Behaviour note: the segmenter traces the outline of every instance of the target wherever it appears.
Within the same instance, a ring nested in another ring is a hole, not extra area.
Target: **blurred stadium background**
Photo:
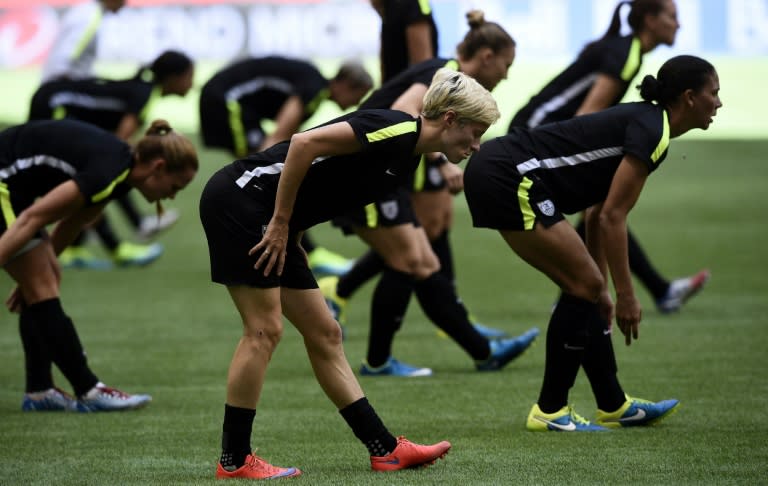
[[[343,57],[362,58],[376,75],[379,20],[367,0],[256,0],[239,2],[230,0],[128,0],[126,8],[104,20],[96,73],[109,77],[130,77],[139,64],[148,62],[165,49],[181,49],[197,61],[196,86],[200,87],[216,69],[238,57],[277,54],[313,60],[330,75]],[[604,33],[616,0],[431,0],[438,26],[440,54],[449,58],[467,29],[464,13],[473,8],[485,10],[487,19],[500,23],[518,41],[518,55],[506,81],[495,89],[504,117],[488,134],[496,135],[505,129],[507,120],[547,79],[567,64],[586,42]],[[761,93],[763,80],[768,79],[768,0],[677,0],[681,27],[674,48],[660,47],[647,56],[641,74],[654,73],[662,61],[675,54],[688,53],[705,57],[714,63],[720,72],[724,107],[707,137],[751,138],[768,136],[768,118],[758,115],[768,112],[768,98]],[[30,96],[39,83],[39,63],[44,59],[65,8],[85,0],[0,0],[0,108],[0,123],[9,124],[25,121]],[[155,107],[181,129],[193,132],[197,129],[196,90],[184,100],[164,100]],[[320,111],[317,116],[325,118],[329,113]],[[631,89],[628,99],[637,96]],[[700,132],[686,137],[702,137]]]

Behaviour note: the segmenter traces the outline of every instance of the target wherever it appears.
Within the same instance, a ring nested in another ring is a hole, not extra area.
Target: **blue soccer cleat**
[[[517,337],[494,340],[489,341],[491,353],[490,357],[483,361],[477,361],[476,364],[477,371],[493,371],[502,369],[508,363],[522,354],[529,348],[539,334],[539,329],[535,327],[530,329],[525,333]]]
[[[582,432],[588,432],[607,431],[608,429],[599,425],[595,425],[576,413],[571,406],[566,406],[556,412],[548,414],[541,411],[538,404],[534,404],[529,413],[526,423],[526,428],[530,431]]]
[[[139,394],[131,395],[99,383],[87,393],[77,399],[74,410],[83,413],[98,412],[119,411],[136,409],[144,407],[152,400],[151,396],[143,394]]]
[[[51,388],[44,391],[25,393],[22,403],[22,411],[71,411],[75,409],[76,400],[72,396],[57,388]]]
[[[423,377],[432,375],[432,370],[429,368],[422,368],[416,367],[400,362],[394,358],[390,357],[384,364],[378,367],[371,367],[367,362],[363,362],[360,369],[360,374],[366,376],[387,376],[410,377]]]
[[[606,427],[616,428],[621,427],[654,425],[675,412],[679,404],[678,400],[672,399],[655,402],[626,396],[626,401],[619,409],[613,412],[605,412],[601,410],[597,411],[596,423]]]

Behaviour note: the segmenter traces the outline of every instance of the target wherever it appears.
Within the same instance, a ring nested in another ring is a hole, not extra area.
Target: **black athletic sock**
[[[236,407],[225,404],[225,410],[222,435],[222,452],[220,460],[221,466],[230,470],[234,470],[244,465],[246,456],[252,452],[250,441],[252,431],[252,427],[256,412],[255,409],[248,409]]]
[[[141,225],[142,216],[135,204],[129,191],[116,199],[123,213],[130,223],[134,230],[138,230]]]
[[[391,453],[397,447],[397,439],[389,432],[365,397],[364,397],[345,407],[339,411],[342,416],[351,428],[356,437],[365,445],[371,456],[384,456]]]
[[[93,228],[106,248],[111,252],[114,252],[117,248],[119,244],[119,240],[106,215],[102,215]]]
[[[77,396],[81,396],[95,386],[99,381],[88,366],[84,351],[72,321],[64,312],[59,299],[54,298],[31,305],[27,307],[28,317],[36,323],[39,333],[52,360],[71,384]]]
[[[441,272],[435,272],[426,279],[414,282],[415,293],[424,312],[430,320],[444,331],[476,361],[487,360],[490,356],[490,345],[487,338],[479,334],[468,318],[468,313],[456,293],[453,284]]]
[[[338,296],[345,299],[351,297],[354,293],[368,281],[376,275],[384,270],[386,266],[384,261],[374,250],[369,250],[361,257],[356,260],[351,269],[339,278],[336,291]]]
[[[631,272],[637,277],[651,294],[655,300],[659,300],[665,296],[671,283],[659,274],[648,259],[646,254],[630,230],[628,230],[627,238],[628,244],[628,259]]]
[[[455,283],[455,274],[451,248],[450,243],[448,230],[446,230],[434,240],[431,243],[432,248],[439,260],[441,267],[440,271],[450,282]]]
[[[597,304],[588,301],[562,292],[560,298],[550,319],[547,331],[545,365],[544,377],[538,401],[539,408],[545,413],[554,413],[568,404],[569,389],[573,386],[587,346],[588,334],[587,328],[589,320],[597,310]]]
[[[382,274],[372,296],[369,338],[367,357],[368,364],[373,367],[378,367],[384,364],[391,355],[392,343],[406,313],[413,289],[413,278],[407,274],[386,267]]]
[[[587,348],[584,354],[582,365],[588,378],[599,409],[606,412],[614,411],[621,407],[625,401],[625,395],[617,376],[617,366],[608,323],[598,315],[588,323],[588,331],[589,335]]]
[[[307,254],[311,253],[315,248],[316,250],[316,245],[313,240],[309,235],[307,231],[305,231],[302,236],[301,243],[300,241],[302,247]]]
[[[25,370],[26,380],[25,389],[26,393],[43,391],[54,387],[52,372],[52,360],[43,340],[37,325],[30,315],[26,306],[21,309],[19,320],[19,330],[24,351],[25,359]]]

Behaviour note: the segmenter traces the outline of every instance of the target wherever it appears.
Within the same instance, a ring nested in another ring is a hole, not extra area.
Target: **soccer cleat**
[[[22,402],[22,411],[69,411],[74,410],[76,401],[72,396],[61,390],[55,387],[44,391],[25,393]]]
[[[219,479],[233,479],[237,478],[250,479],[273,479],[293,477],[301,475],[301,471],[294,467],[286,468],[274,466],[255,455],[250,454],[246,456],[245,464],[239,468],[233,471],[229,471],[223,467],[219,462],[217,466],[216,477]]]
[[[678,311],[687,300],[701,290],[711,276],[709,270],[702,270],[692,276],[673,280],[670,284],[666,294],[656,302],[657,308],[662,313],[670,313]]]
[[[325,299],[325,301],[334,319],[342,325],[346,323],[346,311],[347,299],[342,298],[337,295],[336,289],[339,279],[337,276],[328,276],[317,280],[318,285]]]
[[[385,456],[370,456],[372,470],[379,471],[391,471],[434,464],[437,459],[442,458],[447,454],[451,447],[450,443],[446,441],[442,441],[436,444],[430,445],[421,445],[410,442],[405,437],[401,436],[397,438],[397,445],[394,451]]]
[[[113,252],[113,259],[117,265],[124,267],[131,266],[144,266],[153,262],[162,255],[164,248],[160,243],[156,243],[144,245],[127,242],[121,242]]]
[[[470,315],[470,320],[473,326],[478,333],[484,337],[488,339],[495,339],[502,338],[508,335],[506,331],[486,326],[478,322]],[[442,338],[449,338],[448,334],[444,331],[440,329],[437,330],[437,335]]]
[[[108,269],[112,267],[111,261],[99,258],[95,255],[87,248],[83,246],[69,246],[62,251],[58,257],[60,263],[63,268],[91,269],[102,270]]]
[[[387,376],[410,377],[418,377],[431,376],[433,371],[429,368],[422,368],[416,367],[400,362],[394,358],[390,357],[384,364],[378,367],[371,367],[368,363],[364,361],[360,369],[360,374],[366,376]]]
[[[530,431],[549,431],[582,432],[607,431],[608,429],[599,425],[595,425],[576,413],[571,406],[566,406],[556,412],[549,414],[542,412],[538,404],[534,404],[528,415],[526,423],[526,428]]]
[[[140,408],[145,406],[152,400],[151,396],[143,394],[130,395],[119,390],[108,387],[102,383],[98,383],[97,385],[84,395],[78,398],[74,405],[74,410],[82,413],[116,411],[128,410]]]
[[[490,357],[483,361],[476,361],[476,367],[478,371],[493,371],[502,369],[508,363],[519,356],[529,348],[539,334],[539,329],[534,327],[518,337],[493,340],[489,340],[489,344],[491,352]]]
[[[317,247],[308,254],[308,262],[311,269],[314,273],[322,275],[329,275],[340,276],[347,272],[354,264],[354,260],[348,259],[327,249],[321,247]]]
[[[605,412],[598,410],[595,422],[600,425],[613,428],[635,426],[653,425],[659,422],[676,411],[679,401],[675,399],[665,400],[658,402],[653,402],[646,400],[626,396],[626,401],[619,409],[613,412]]]
[[[162,215],[147,215],[142,217],[138,228],[136,232],[137,237],[142,241],[148,241],[164,230],[170,228],[178,220],[180,215],[178,211],[174,209],[166,209]]]

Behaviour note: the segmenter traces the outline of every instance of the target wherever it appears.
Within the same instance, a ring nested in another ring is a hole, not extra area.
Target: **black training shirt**
[[[320,126],[343,122],[350,124],[361,146],[360,151],[356,153],[318,158],[312,163],[298,191],[290,226],[295,230],[303,230],[323,221],[327,221],[351,208],[364,206],[395,188],[417,168],[419,158],[414,152],[421,128],[421,121],[403,112],[391,110],[358,110],[330,121]],[[262,152],[234,162],[226,169],[233,181],[233,190],[238,187],[251,193],[261,201],[265,198],[274,204],[278,182],[283,168],[290,141],[283,141]]]

